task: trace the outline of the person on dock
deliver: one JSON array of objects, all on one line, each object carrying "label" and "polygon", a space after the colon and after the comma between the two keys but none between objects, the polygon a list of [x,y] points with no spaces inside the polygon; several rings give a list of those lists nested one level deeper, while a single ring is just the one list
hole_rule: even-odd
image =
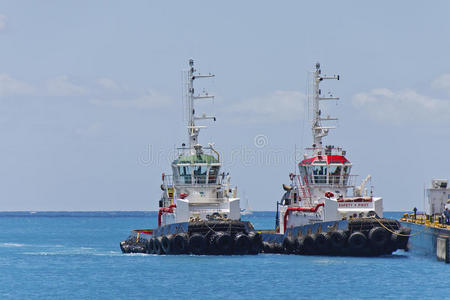
[{"label": "person on dock", "polygon": [[449,225],[450,225],[450,211],[448,205],[446,205],[446,207],[443,213],[445,221],[446,224]]}]

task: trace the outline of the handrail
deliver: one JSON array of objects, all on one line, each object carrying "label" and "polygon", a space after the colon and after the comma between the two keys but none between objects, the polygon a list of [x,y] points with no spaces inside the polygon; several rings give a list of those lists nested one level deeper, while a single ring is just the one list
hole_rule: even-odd
[{"label": "handrail", "polygon": [[345,174],[335,175],[329,174],[325,175],[307,174],[304,179],[308,184],[319,185],[341,186],[353,187],[354,185],[354,181],[358,175]]},{"label": "handrail", "polygon": [[187,185],[196,184],[214,184],[221,185],[223,180],[221,174],[213,175],[194,175],[188,174],[190,175],[179,175],[175,177],[172,175],[164,175],[164,179],[163,184],[166,185],[170,186],[176,184],[189,184]]},{"label": "handrail", "polygon": [[219,152],[214,149],[211,147],[210,150],[214,152],[217,156],[217,161],[220,162],[220,156]]},{"label": "handrail", "polygon": [[220,175],[186,175],[184,176],[177,176],[177,177],[173,179],[173,183],[179,185],[195,185],[199,184],[208,185],[221,185],[222,183],[222,179]]},{"label": "handrail", "polygon": [[176,208],[176,204],[172,204],[167,208],[160,208],[158,214],[158,227],[161,226],[161,218],[163,213],[174,213],[173,208]]}]

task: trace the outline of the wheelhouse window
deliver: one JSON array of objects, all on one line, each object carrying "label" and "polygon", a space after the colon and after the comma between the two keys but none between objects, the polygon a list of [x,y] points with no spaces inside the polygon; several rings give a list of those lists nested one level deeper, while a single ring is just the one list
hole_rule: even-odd
[{"label": "wheelhouse window", "polygon": [[180,166],[178,167],[179,179],[179,183],[182,184],[191,184],[192,182],[192,176],[191,167],[189,166]]},{"label": "wheelhouse window", "polygon": [[313,166],[313,168],[314,180],[316,184],[324,184],[326,183],[327,167],[326,165],[322,166]]},{"label": "wheelhouse window", "polygon": [[210,167],[208,175],[208,182],[209,184],[213,184],[217,183],[217,180],[219,172],[219,166],[214,166]]},{"label": "wheelhouse window", "polygon": [[311,173],[312,175],[312,167],[310,166],[301,165],[299,169],[300,169],[300,176],[302,181],[306,184],[306,183],[311,184],[312,182]]},{"label": "wheelhouse window", "polygon": [[342,166],[331,165],[330,167],[329,165],[329,184],[331,184],[336,185],[340,183],[341,178],[341,174]]},{"label": "wheelhouse window", "polygon": [[349,165],[347,165],[343,167],[343,177],[344,181],[343,184],[346,185],[348,184],[350,172],[351,172],[351,166]]},{"label": "wheelhouse window", "polygon": [[194,166],[194,175],[195,183],[201,184],[205,184],[206,182],[206,178],[208,169],[207,166]]}]

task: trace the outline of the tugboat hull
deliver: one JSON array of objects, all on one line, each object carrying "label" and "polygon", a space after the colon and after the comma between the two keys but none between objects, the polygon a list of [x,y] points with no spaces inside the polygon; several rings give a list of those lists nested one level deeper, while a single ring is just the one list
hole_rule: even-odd
[{"label": "tugboat hull", "polygon": [[204,221],[176,223],[159,227],[154,230],[133,230],[127,240],[121,242],[120,247],[123,253],[171,254],[220,255],[230,255],[235,254],[239,255],[254,254],[259,254],[262,250],[262,239],[260,234],[254,231],[253,225],[249,222],[228,220],[230,221]]},{"label": "tugboat hull", "polygon": [[265,231],[261,232],[263,243],[263,253],[301,254],[299,255],[331,255],[354,256],[375,256],[391,254],[398,249],[406,250],[407,248],[409,229],[401,226],[399,222],[393,219],[355,218],[357,219],[326,222],[321,222],[286,229],[285,234]]}]

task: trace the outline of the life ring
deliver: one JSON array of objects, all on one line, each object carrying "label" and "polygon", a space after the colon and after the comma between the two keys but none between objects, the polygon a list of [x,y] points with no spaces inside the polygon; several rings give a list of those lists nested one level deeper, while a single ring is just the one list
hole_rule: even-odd
[{"label": "life ring", "polygon": [[326,198],[330,198],[334,197],[334,194],[331,192],[326,192],[325,195]]}]

